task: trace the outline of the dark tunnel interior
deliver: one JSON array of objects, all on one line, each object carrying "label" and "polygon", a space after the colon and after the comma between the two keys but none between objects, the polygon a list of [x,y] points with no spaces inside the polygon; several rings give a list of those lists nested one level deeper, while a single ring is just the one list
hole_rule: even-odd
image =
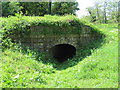
[{"label": "dark tunnel interior", "polygon": [[60,45],[56,45],[50,49],[50,52],[53,58],[58,61],[61,62],[63,62],[67,60],[68,59],[73,58],[76,53],[76,48],[73,46],[69,44],[58,44]]}]

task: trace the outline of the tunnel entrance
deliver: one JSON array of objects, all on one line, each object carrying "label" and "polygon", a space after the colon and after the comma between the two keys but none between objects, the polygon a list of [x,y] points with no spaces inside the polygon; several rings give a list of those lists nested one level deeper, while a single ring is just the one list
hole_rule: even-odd
[{"label": "tunnel entrance", "polygon": [[74,58],[73,57],[76,53],[76,48],[74,46],[67,44],[60,44],[58,45],[57,45],[51,48],[50,51],[51,54],[53,58],[60,62],[62,62],[70,58]]}]

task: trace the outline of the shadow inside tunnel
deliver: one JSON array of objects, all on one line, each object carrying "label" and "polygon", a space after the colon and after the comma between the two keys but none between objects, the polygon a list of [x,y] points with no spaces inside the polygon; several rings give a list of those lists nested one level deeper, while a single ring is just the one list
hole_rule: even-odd
[{"label": "shadow inside tunnel", "polygon": [[49,49],[49,53],[52,58],[56,60],[60,63],[64,62],[69,59],[73,58],[76,54],[76,48],[73,46],[69,44],[60,44],[56,45]]},{"label": "shadow inside tunnel", "polygon": [[101,47],[105,41],[104,37],[102,37],[102,38],[91,42],[91,43],[85,46],[80,47],[80,49],[78,50],[75,49],[75,47],[71,46],[68,44],[62,44],[55,46],[52,48],[51,47],[52,52],[52,56],[53,54],[52,58],[50,57],[46,57],[41,61],[45,64],[51,63],[49,64],[53,65],[54,69],[58,70],[62,70],[66,69],[70,67],[72,67],[76,65],[86,57],[91,55],[92,52],[90,52],[96,49]]},{"label": "shadow inside tunnel", "polygon": [[60,44],[56,45],[51,48],[50,49],[50,56],[49,56],[45,53],[39,50],[28,47],[26,48],[27,47],[23,45],[22,48],[23,52],[25,53],[29,53],[29,51],[31,52],[36,60],[48,65],[48,64],[52,65],[54,69],[58,70],[62,70],[66,69],[70,67],[72,67],[76,65],[86,57],[91,55],[92,52],[90,52],[96,49],[101,47],[105,41],[105,35],[104,37],[100,37],[102,38],[89,42],[91,43],[85,46],[81,46],[79,50],[75,50],[77,49],[73,46],[69,44]]}]

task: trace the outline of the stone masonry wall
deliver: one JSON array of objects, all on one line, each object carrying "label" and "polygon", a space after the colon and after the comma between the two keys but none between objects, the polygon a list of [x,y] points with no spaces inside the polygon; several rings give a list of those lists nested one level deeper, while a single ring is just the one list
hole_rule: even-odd
[{"label": "stone masonry wall", "polygon": [[[76,49],[76,50],[80,48],[80,47],[88,44],[93,41],[97,39],[98,36],[91,34],[91,30],[92,28],[88,26],[84,26],[80,29],[82,29],[81,32],[82,33],[70,34],[60,34],[58,35],[54,34],[54,31],[53,34],[45,33],[44,34],[40,32],[44,32],[46,30],[54,30],[52,31],[57,30],[61,30],[61,32],[68,32],[68,30],[64,31],[66,30],[62,30],[58,28],[54,27],[37,26],[34,26],[30,28],[30,33],[27,34],[22,36],[23,35],[14,35],[14,40],[15,38],[16,42],[20,42],[25,45],[30,47],[35,48],[41,51],[47,51],[54,46],[60,44],[69,44],[75,47]],[[72,30],[74,28],[73,26]],[[69,27],[68,29],[70,29]]]}]

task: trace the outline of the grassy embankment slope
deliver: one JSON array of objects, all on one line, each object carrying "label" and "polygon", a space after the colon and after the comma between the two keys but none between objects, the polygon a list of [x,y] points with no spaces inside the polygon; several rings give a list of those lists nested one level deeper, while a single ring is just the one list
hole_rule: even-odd
[{"label": "grassy embankment slope", "polygon": [[[97,25],[100,29],[106,36],[104,40],[105,40],[101,47],[91,50],[91,54],[82,59],[82,61],[77,62],[77,64],[71,67],[64,69],[58,70],[55,68],[54,68],[52,63],[43,63],[40,59],[44,59],[44,55],[40,56],[38,61],[37,59],[36,61],[35,52],[34,54],[31,52],[27,51],[27,53],[24,53],[20,50],[22,49],[17,50],[10,48],[12,49],[7,49],[2,52],[1,61],[3,62],[0,62],[0,67],[2,67],[2,71],[0,71],[2,74],[2,82],[0,85],[3,87],[7,87],[21,88],[26,87],[33,88],[31,87],[38,88],[117,88],[118,86],[118,33],[117,24],[99,24],[101,25]],[[66,61],[65,63],[58,67],[61,68],[66,66]],[[74,58],[74,60],[77,59],[79,58]],[[87,53],[87,49],[85,52]],[[93,45],[97,45],[97,42],[96,44]],[[76,61],[72,62],[75,63],[75,62]]]},{"label": "grassy embankment slope", "polygon": [[83,88],[117,88],[118,86],[118,32],[117,25],[115,24],[100,24],[102,25],[97,25],[106,36],[105,40],[106,40],[101,47],[93,51],[91,55],[85,58],[76,65],[76,66],[68,68],[68,69],[60,71],[57,71],[57,72],[53,74],[48,77],[49,78],[47,82],[48,82],[48,86],[47,84],[46,87],[56,87],[60,88],[65,87],[63,88],[67,87],[76,88],[74,87]]}]

